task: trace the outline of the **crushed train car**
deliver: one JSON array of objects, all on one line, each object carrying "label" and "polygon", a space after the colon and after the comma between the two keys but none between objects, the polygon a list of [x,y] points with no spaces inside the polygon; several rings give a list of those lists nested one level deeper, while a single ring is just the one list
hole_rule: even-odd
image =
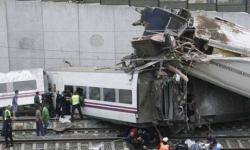
[{"label": "crushed train car", "polygon": [[[122,59],[123,67],[128,71],[138,70],[139,67],[142,72],[149,72],[157,78],[152,82],[158,82],[160,88],[157,89],[159,96],[153,100],[156,107],[165,108],[158,111],[162,115],[170,110],[175,110],[162,118],[169,121],[175,121],[176,117],[180,112],[185,114],[181,120],[197,124],[230,121],[248,117],[250,105],[250,75],[249,58],[250,44],[247,42],[250,38],[250,30],[220,18],[209,18],[205,16],[193,16],[187,9],[173,10],[168,10],[160,8],[148,8],[139,11],[142,17],[132,25],[143,25],[145,29],[142,37],[132,39],[132,45],[135,49],[133,54]],[[162,105],[157,101],[163,97]],[[144,69],[142,66],[148,66]],[[181,91],[182,94],[176,94]]]}]

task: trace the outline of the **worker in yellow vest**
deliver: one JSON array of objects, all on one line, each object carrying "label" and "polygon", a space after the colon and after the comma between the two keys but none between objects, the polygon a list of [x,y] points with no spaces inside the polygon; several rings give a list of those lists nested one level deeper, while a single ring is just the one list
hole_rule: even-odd
[{"label": "worker in yellow vest", "polygon": [[[11,105],[7,106],[4,112],[4,125],[3,129],[4,127],[4,132],[5,140],[6,148],[10,147],[11,146],[13,146],[12,130],[12,124],[11,117],[11,113],[10,109],[11,111],[11,106],[9,106]],[[7,139],[10,139],[10,145],[9,144],[9,140]]]},{"label": "worker in yellow vest", "polygon": [[74,121],[74,117],[75,109],[77,109],[81,117],[82,120],[83,118],[83,116],[80,105],[80,97],[78,93],[76,92],[75,91],[71,98],[72,109],[71,116],[71,121]]}]

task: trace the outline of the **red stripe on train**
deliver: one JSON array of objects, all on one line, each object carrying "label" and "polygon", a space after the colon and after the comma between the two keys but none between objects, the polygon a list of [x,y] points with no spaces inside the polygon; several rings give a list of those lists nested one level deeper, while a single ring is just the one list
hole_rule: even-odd
[{"label": "red stripe on train", "polygon": [[83,103],[88,104],[99,105],[112,107],[116,107],[120,108],[129,109],[138,110],[136,108],[128,107],[120,106],[105,104],[103,104],[91,102],[86,102],[86,101]]},{"label": "red stripe on train", "polygon": [[[20,98],[25,97],[35,96],[35,93],[37,92],[31,92],[29,93],[22,93],[18,94],[18,97],[22,97]],[[12,95],[6,95],[0,96],[0,101],[2,99],[6,99],[13,98],[15,94],[10,94]],[[42,91],[39,91],[40,94],[38,95],[40,95],[45,92]]]},{"label": "red stripe on train", "polygon": [[131,113],[135,113],[138,111],[136,110],[128,110],[116,108],[111,108],[102,106],[98,105],[100,106],[86,104],[85,107],[88,107],[100,109],[109,110],[121,112]]}]

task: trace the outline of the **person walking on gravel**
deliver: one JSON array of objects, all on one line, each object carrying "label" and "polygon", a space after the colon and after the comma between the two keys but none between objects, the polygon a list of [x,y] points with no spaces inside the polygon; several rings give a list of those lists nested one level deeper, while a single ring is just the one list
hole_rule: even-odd
[{"label": "person walking on gravel", "polygon": [[47,134],[47,128],[49,124],[49,121],[50,117],[49,112],[47,106],[47,104],[45,104],[43,108],[42,113],[43,127],[43,133],[46,134]]},{"label": "person walking on gravel", "polygon": [[[11,106],[7,106],[4,112],[4,125],[3,129],[4,129],[5,140],[6,148],[10,147],[11,146],[12,148],[13,144],[12,131],[12,124],[11,115],[11,111],[10,113]],[[9,138],[10,140],[10,146],[9,143]]]},{"label": "person walking on gravel", "polygon": [[43,123],[42,115],[41,110],[41,106],[39,105],[37,105],[36,114],[36,132],[37,136],[41,136],[40,135],[44,136]]},{"label": "person walking on gravel", "polygon": [[16,118],[16,114],[18,105],[17,101],[18,99],[18,95],[19,91],[17,90],[15,90],[15,94],[12,100],[12,106],[13,116],[14,120]]}]

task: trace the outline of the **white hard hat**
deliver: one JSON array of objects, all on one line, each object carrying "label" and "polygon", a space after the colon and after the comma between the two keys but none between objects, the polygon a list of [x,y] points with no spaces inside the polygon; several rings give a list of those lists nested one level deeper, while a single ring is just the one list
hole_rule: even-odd
[{"label": "white hard hat", "polygon": [[180,75],[178,74],[176,74],[175,79],[178,83],[180,80]]},{"label": "white hard hat", "polygon": [[162,140],[163,142],[167,142],[168,141],[168,137],[164,137]]}]

